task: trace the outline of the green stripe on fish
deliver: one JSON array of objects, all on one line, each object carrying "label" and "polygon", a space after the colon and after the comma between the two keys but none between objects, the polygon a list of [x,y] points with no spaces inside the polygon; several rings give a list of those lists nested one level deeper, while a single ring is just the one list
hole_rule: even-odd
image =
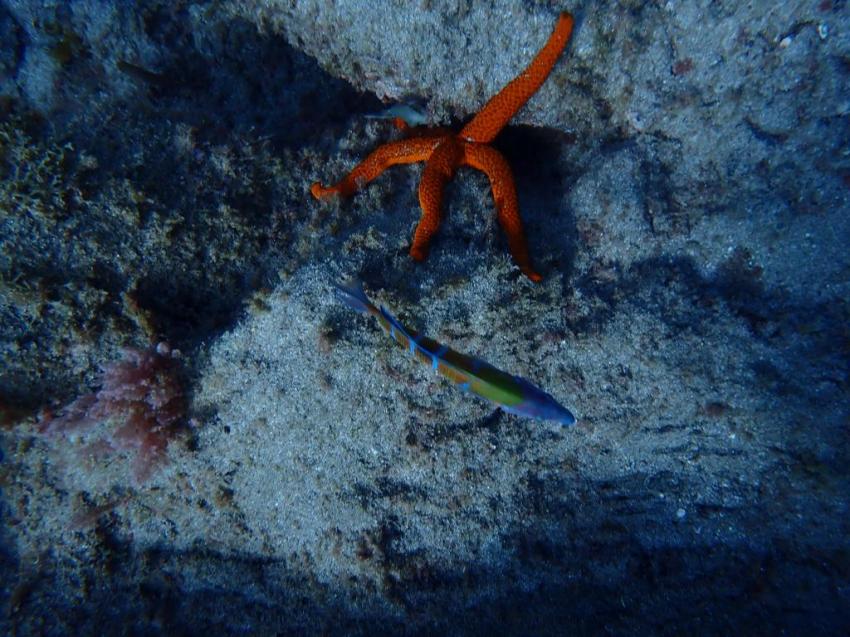
[{"label": "green stripe on fish", "polygon": [[507,412],[523,416],[547,420],[554,420],[566,426],[575,424],[576,420],[572,413],[560,404],[550,395],[524,378],[509,374],[480,359],[456,351],[432,339],[407,329],[391,314],[384,308],[373,304],[358,284],[334,284],[342,301],[357,311],[374,316],[384,330],[402,347],[440,374],[454,382],[462,389],[494,402]]}]

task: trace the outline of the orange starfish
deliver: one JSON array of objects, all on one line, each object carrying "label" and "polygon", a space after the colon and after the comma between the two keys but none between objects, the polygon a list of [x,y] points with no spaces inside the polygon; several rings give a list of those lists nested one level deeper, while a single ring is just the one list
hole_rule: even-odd
[{"label": "orange starfish", "polygon": [[[413,239],[410,254],[415,261],[425,260],[430,240],[437,231],[441,218],[441,206],[444,187],[460,166],[469,166],[485,173],[490,181],[498,219],[508,238],[509,248],[516,263],[528,278],[537,283],[543,278],[532,269],[519,211],[517,194],[511,169],[503,156],[489,144],[513,116],[543,84],[570,38],[573,26],[573,17],[564,11],[560,16],[550,37],[526,69],[489,100],[482,110],[456,135],[442,128],[420,131],[413,129],[410,137],[382,145],[370,154],[336,185],[326,187],[317,182],[311,185],[311,194],[318,200],[335,194],[349,196],[376,178],[389,166],[426,161],[419,187],[419,198],[422,214]],[[409,129],[401,120],[395,120],[398,127]]]}]

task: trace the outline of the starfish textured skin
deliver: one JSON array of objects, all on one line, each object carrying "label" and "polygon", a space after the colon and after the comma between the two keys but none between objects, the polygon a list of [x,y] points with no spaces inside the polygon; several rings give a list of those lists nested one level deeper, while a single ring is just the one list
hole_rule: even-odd
[{"label": "starfish textured skin", "polygon": [[426,161],[419,186],[419,200],[423,214],[414,234],[410,255],[416,262],[426,259],[429,244],[440,224],[444,186],[462,165],[483,171],[490,180],[498,220],[507,237],[513,259],[526,277],[537,283],[543,278],[532,268],[522,224],[513,174],[505,158],[489,144],[515,114],[541,86],[548,76],[569,40],[573,26],[573,17],[564,11],[560,16],[550,37],[526,69],[489,100],[485,106],[456,134],[443,128],[431,129],[410,128],[399,119],[395,125],[411,134],[404,139],[383,144],[371,153],[337,184],[326,187],[315,181],[310,190],[315,199],[323,199],[333,195],[350,196],[383,173],[389,166]]}]

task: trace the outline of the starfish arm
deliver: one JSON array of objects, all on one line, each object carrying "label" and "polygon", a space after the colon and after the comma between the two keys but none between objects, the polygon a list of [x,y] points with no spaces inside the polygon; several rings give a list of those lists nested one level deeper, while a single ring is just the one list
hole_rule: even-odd
[{"label": "starfish arm", "polygon": [[525,276],[535,283],[541,281],[542,277],[532,268],[519,210],[518,200],[513,175],[508,163],[498,151],[488,145],[467,143],[463,147],[464,151],[463,164],[484,172],[490,180],[498,220],[508,239],[509,248],[514,260]]},{"label": "starfish arm", "polygon": [[372,152],[347,175],[335,185],[327,187],[318,182],[312,183],[310,191],[314,198],[321,199],[337,194],[344,196],[350,196],[374,179],[392,165],[412,163],[428,159],[434,148],[441,140],[429,137],[416,137],[388,143],[381,146]]},{"label": "starfish arm", "polygon": [[462,159],[463,151],[460,142],[454,137],[448,137],[443,139],[431,154],[425,166],[419,185],[419,199],[422,212],[421,218],[415,232],[410,252],[411,257],[418,262],[426,258],[430,242],[440,224],[442,212],[441,210],[444,186],[453,176]]},{"label": "starfish arm", "polygon": [[565,12],[560,14],[558,21],[548,40],[526,69],[489,100],[483,108],[460,132],[460,137],[467,141],[485,143],[492,141],[505,125],[540,87],[546,79],[570,38],[573,26],[573,17]]}]

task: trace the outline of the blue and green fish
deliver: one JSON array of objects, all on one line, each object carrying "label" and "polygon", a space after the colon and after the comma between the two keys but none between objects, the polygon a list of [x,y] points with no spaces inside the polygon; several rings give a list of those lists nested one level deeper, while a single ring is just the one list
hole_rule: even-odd
[{"label": "blue and green fish", "polygon": [[577,421],[571,412],[556,401],[553,397],[524,378],[506,373],[480,359],[460,353],[427,337],[406,328],[382,306],[378,307],[371,302],[358,284],[334,284],[340,297],[349,306],[359,312],[375,317],[383,329],[401,346],[422,362],[430,365],[434,370],[452,381],[462,389],[494,402],[507,412],[522,416],[546,420],[554,420],[565,426],[574,425]]}]

